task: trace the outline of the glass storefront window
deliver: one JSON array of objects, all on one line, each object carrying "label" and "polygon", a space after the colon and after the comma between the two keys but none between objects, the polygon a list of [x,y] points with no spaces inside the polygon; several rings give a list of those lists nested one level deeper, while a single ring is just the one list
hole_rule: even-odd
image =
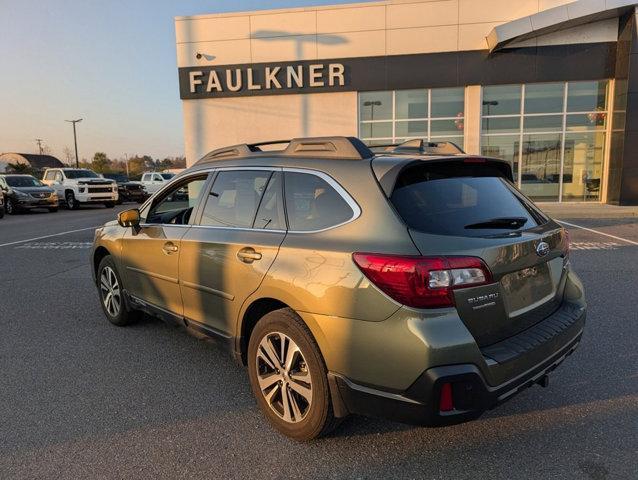
[{"label": "glass storefront window", "polygon": [[607,112],[592,112],[587,114],[568,114],[566,123],[567,129],[571,131],[594,130],[604,130],[606,126],[606,122]]},{"label": "glass storefront window", "polygon": [[521,85],[507,85],[503,86],[487,86],[483,88],[482,112],[484,116],[497,115],[504,115],[519,114],[521,110],[521,93],[522,89]]},{"label": "glass storefront window", "polygon": [[398,121],[395,126],[395,135],[403,137],[414,137],[418,136],[423,137],[427,137],[427,121]]},{"label": "glass storefront window", "polygon": [[483,87],[481,150],[482,154],[505,159],[511,162],[517,182],[522,191],[535,200],[544,201],[596,201],[600,199],[600,188],[602,180],[607,120],[607,100],[608,80],[599,81],[493,86]]},{"label": "glass storefront window", "polygon": [[562,131],[563,115],[543,115],[541,116],[525,116],[523,130],[526,132]]},{"label": "glass storefront window", "polygon": [[456,135],[463,134],[464,127],[464,123],[462,119],[446,120],[431,120],[431,134],[432,138],[443,136],[452,136]]},{"label": "glass storefront window", "polygon": [[565,83],[549,83],[547,84],[534,84],[526,85],[525,90],[525,95],[524,110],[526,114],[543,113],[562,113],[563,109]]},{"label": "glass storefront window", "polygon": [[559,201],[559,187],[562,139],[562,134],[532,134],[523,136],[521,172],[521,190],[532,198],[541,201]]},{"label": "glass storefront window", "polygon": [[435,118],[456,117],[463,117],[464,113],[464,88],[456,88],[452,89],[431,89],[431,117]]},{"label": "glass storefront window", "polygon": [[607,100],[607,81],[592,81],[588,82],[568,82],[567,112],[586,112],[605,111]]},{"label": "glass storefront window", "polygon": [[366,92],[359,95],[359,111],[360,119],[365,121],[386,120],[392,120],[392,106],[393,108],[392,92]]},{"label": "glass storefront window", "polygon": [[485,156],[500,158],[509,161],[513,168],[514,180],[518,179],[519,151],[520,135],[483,135],[481,141],[481,154]]},{"label": "glass storefront window", "polygon": [[376,122],[370,123],[362,124],[361,129],[362,136],[369,138],[387,138],[392,137],[392,122]]},{"label": "glass storefront window", "polygon": [[421,138],[434,141],[452,141],[462,148],[464,141],[464,88],[448,88],[444,89],[422,89],[376,92],[363,92],[359,94],[359,134],[361,139],[369,145],[398,143],[413,138]]},{"label": "glass storefront window", "polygon": [[428,118],[428,91],[424,89],[414,90],[396,91],[396,119],[403,119]]},{"label": "glass storefront window", "polygon": [[482,128],[484,132],[495,133],[518,133],[520,130],[520,125],[521,119],[518,115],[517,117],[486,117],[482,119]]},{"label": "glass storefront window", "polygon": [[565,143],[563,185],[563,201],[585,201],[599,198],[601,185],[605,139],[605,132],[591,132],[589,133],[567,133]]}]

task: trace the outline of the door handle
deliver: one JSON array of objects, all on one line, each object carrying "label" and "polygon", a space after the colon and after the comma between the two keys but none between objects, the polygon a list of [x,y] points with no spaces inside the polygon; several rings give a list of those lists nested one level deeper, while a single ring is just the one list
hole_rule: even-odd
[{"label": "door handle", "polygon": [[256,252],[253,248],[249,247],[245,247],[237,252],[237,256],[242,262],[247,263],[251,263],[262,258],[262,253]]},{"label": "door handle", "polygon": [[173,243],[171,242],[166,242],[163,247],[163,251],[167,254],[171,254],[177,252],[179,247]]}]

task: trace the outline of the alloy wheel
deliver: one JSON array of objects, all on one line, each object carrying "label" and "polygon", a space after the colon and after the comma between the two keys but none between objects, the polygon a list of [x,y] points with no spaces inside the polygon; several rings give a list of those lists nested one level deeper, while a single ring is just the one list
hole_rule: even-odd
[{"label": "alloy wheel", "polygon": [[103,268],[100,279],[100,285],[103,303],[106,310],[112,317],[116,317],[119,314],[121,306],[121,293],[119,283],[114,271],[111,267],[107,266]]},{"label": "alloy wheel", "polygon": [[12,215],[14,212],[14,207],[13,202],[11,199],[7,199],[6,203],[5,208],[7,214]]},{"label": "alloy wheel", "polygon": [[270,332],[262,338],[256,353],[256,366],[257,378],[262,395],[275,414],[283,420],[289,423],[296,423],[302,421],[306,416],[310,409],[312,401],[312,379],[303,354],[298,345],[288,336],[279,332]]}]

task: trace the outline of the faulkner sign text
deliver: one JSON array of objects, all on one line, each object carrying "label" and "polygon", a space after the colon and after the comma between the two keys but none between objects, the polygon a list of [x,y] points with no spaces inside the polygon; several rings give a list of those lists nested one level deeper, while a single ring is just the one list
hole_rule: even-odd
[{"label": "faulkner sign text", "polygon": [[181,99],[257,95],[266,95],[292,93],[306,93],[336,90],[342,90],[347,84],[348,79],[347,70],[343,63],[337,63],[317,61],[313,62],[305,62],[227,66],[187,67],[179,69],[180,89]]}]

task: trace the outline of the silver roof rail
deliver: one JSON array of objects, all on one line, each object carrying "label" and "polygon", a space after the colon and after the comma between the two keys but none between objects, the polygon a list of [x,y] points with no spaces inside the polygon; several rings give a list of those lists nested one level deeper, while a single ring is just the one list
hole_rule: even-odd
[{"label": "silver roof rail", "polygon": [[[249,144],[242,144],[220,148],[205,155],[198,163],[207,163],[213,161],[234,158],[260,156],[306,157],[360,160],[371,158],[375,155],[362,141],[355,137],[336,137],[320,137],[298,138],[287,140],[272,141]],[[262,150],[261,146],[288,144],[284,150]]]}]

